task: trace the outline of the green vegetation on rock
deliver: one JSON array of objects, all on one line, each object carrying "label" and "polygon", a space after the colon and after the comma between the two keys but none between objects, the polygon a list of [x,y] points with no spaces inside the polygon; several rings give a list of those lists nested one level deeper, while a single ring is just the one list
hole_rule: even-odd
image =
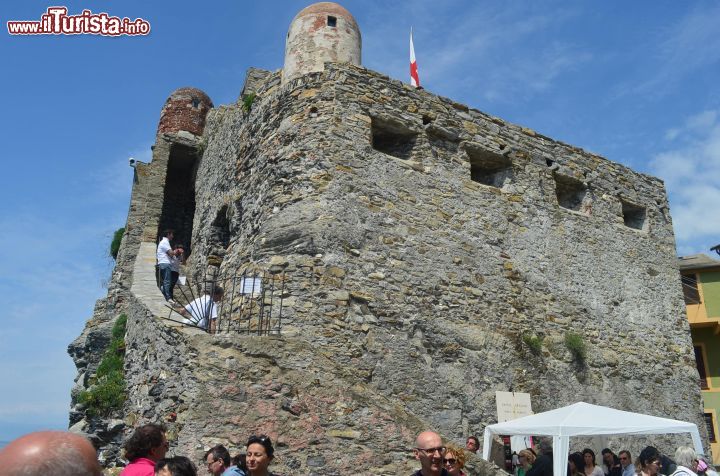
[{"label": "green vegetation on rock", "polygon": [[249,94],[243,98],[242,102],[243,102],[242,108],[245,113],[249,113],[251,111],[256,95],[255,93],[251,93]]},{"label": "green vegetation on rock", "polygon": [[537,335],[525,334],[522,336],[522,340],[533,353],[539,353],[541,349],[543,341],[542,337],[538,337]]},{"label": "green vegetation on rock", "polygon": [[85,405],[88,416],[104,416],[115,410],[120,410],[126,399],[124,373],[124,357],[125,343],[124,338],[128,316],[122,313],[117,319],[112,329],[111,340],[100,363],[96,372],[95,382],[88,390],[82,391],[78,398],[79,402]]},{"label": "green vegetation on rock", "polygon": [[583,362],[586,357],[586,345],[581,335],[571,332],[567,332],[565,335],[565,344],[568,349],[578,361]]},{"label": "green vegetation on rock", "polygon": [[124,226],[115,231],[113,237],[110,247],[110,256],[116,261],[119,250],[121,242],[123,236],[125,231]]}]

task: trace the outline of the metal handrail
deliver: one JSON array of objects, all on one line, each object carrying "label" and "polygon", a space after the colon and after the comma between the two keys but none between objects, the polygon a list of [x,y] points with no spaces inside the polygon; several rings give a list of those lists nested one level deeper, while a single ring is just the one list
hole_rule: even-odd
[{"label": "metal handrail", "polygon": [[[231,333],[265,335],[280,335],[282,327],[283,304],[287,274],[283,272],[273,273],[264,270],[248,271],[221,274],[207,271],[201,279],[194,283],[188,277],[185,286],[179,286],[184,304],[172,307],[168,319],[193,327],[200,328],[210,333]],[[211,297],[219,286],[224,292],[221,299],[211,302]],[[217,316],[214,327],[210,325],[213,312]],[[182,322],[173,318],[180,314]]]}]

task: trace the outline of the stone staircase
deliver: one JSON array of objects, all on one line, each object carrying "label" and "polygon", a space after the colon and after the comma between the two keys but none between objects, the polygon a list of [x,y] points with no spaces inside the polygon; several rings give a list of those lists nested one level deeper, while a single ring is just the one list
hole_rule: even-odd
[{"label": "stone staircase", "polygon": [[[157,286],[155,273],[156,257],[156,252],[157,244],[149,242],[141,242],[139,250],[133,268],[133,282],[131,287],[131,291],[152,313],[156,317],[165,319],[169,318],[179,321],[183,318],[178,313],[171,313],[162,293]],[[184,328],[182,324],[166,320],[165,321],[169,326]],[[176,296],[180,294],[176,289]]]}]

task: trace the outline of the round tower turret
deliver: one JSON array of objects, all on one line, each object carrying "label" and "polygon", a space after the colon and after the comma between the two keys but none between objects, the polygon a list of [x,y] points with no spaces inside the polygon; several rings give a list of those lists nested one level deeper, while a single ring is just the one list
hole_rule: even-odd
[{"label": "round tower turret", "polygon": [[357,65],[361,65],[361,34],[358,26],[354,18],[345,8],[334,2],[320,2],[309,6],[298,13],[291,23],[286,41],[285,56],[283,72],[283,83],[310,72],[323,71],[325,62],[347,62]]},{"label": "round tower turret", "polygon": [[213,106],[211,99],[202,91],[196,88],[184,87],[176,90],[172,93],[166,101],[162,109],[158,129],[158,134],[163,133],[175,133],[181,131],[187,131],[198,136],[202,135],[204,130],[206,117],[208,112]]}]

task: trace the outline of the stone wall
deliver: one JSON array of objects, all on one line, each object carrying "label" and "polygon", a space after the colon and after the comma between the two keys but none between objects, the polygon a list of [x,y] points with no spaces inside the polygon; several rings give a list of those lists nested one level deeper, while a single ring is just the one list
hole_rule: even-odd
[{"label": "stone wall", "polygon": [[[189,275],[202,276],[210,265],[229,272],[245,269],[284,269],[286,277],[283,326],[281,336],[210,335],[169,327],[133,298],[124,303],[130,313],[127,366],[130,398],[123,415],[133,415],[126,431],[143,421],[170,421],[172,443],[177,452],[201,458],[203,450],[219,441],[237,449],[250,433],[265,432],[278,443],[277,472],[297,474],[402,474],[417,466],[408,453],[416,433],[429,427],[458,442],[496,420],[495,391],[530,392],[536,412],[580,401],[701,423],[701,403],[693,354],[675,264],[674,240],[663,182],[589,153],[356,66],[326,64],[325,71],[306,75],[280,86],[278,73],[252,75],[257,98],[248,112],[239,104],[213,109],[208,115],[197,172]],[[563,342],[568,331],[581,335],[589,351],[584,361],[576,359]],[[472,461],[470,474],[493,474],[497,468]],[[543,338],[540,350],[534,351],[523,340],[530,335]],[[650,439],[669,452],[677,440]],[[227,231],[218,250],[218,222]]]},{"label": "stone wall", "polygon": [[[397,474],[411,471],[413,463],[408,457],[407,444],[424,425],[395,402],[378,396],[353,377],[353,370],[334,363],[332,357],[315,351],[307,340],[283,337],[237,339],[233,336],[214,337],[199,331],[173,328],[152,317],[140,302],[131,299],[128,308],[130,319],[128,329],[126,366],[134,371],[128,376],[129,396],[125,419],[128,428],[147,422],[165,422],[172,451],[201,461],[206,449],[221,442],[234,454],[241,451],[248,436],[263,433],[271,435],[277,447],[277,456],[272,468],[283,474],[349,474],[361,467],[360,474]],[[498,470],[476,459],[477,474],[495,474]]]},{"label": "stone wall", "polygon": [[[358,67],[326,64],[326,72],[310,74],[259,96],[249,116],[234,106],[214,112],[208,123],[208,147],[198,170],[195,242],[202,242],[208,223],[222,205],[235,210],[230,223],[233,234],[223,266],[227,269],[266,262],[275,254],[288,263],[291,295],[284,335],[300,335],[366,380],[378,394],[403,402],[411,413],[454,438],[480,429],[495,418],[495,390],[530,391],[536,412],[579,400],[700,422],[700,403],[694,363],[674,259],[674,240],[663,183],[606,159]],[[586,362],[580,365],[563,344],[566,332],[581,334],[589,350]],[[528,333],[545,337],[539,356],[522,343]],[[623,204],[631,204],[643,211],[641,226],[623,216]],[[649,373],[656,384],[689,390],[661,396],[645,380]],[[472,180],[473,168],[484,178],[495,187]]]}]

